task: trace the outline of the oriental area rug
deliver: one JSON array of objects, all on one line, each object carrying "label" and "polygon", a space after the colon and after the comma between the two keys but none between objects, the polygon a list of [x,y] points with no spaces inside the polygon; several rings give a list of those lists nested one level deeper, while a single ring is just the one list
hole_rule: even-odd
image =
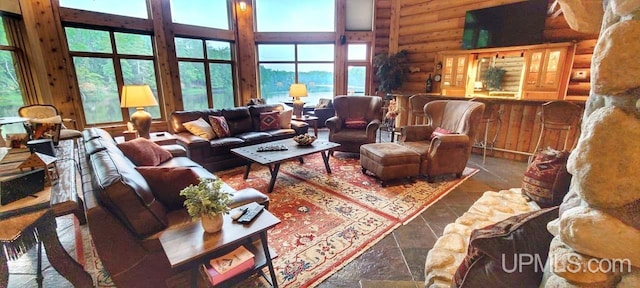
[{"label": "oriental area rug", "polygon": [[[321,156],[316,154],[304,158],[304,164],[293,161],[282,164],[272,193],[268,194],[270,198],[269,211],[283,221],[268,232],[269,244],[278,255],[273,261],[279,287],[313,287],[347,264],[401,225],[407,223],[478,171],[467,167],[460,180],[453,177],[437,178],[435,183],[429,183],[424,179],[417,179],[414,183],[400,181],[383,188],[374,177],[362,174],[359,159],[334,157],[330,158],[332,174],[327,174]],[[253,165],[248,179],[243,179],[244,167],[215,173],[225,182],[237,190],[250,187],[262,192],[267,191],[270,175],[268,166]],[[84,233],[85,245],[84,257],[86,264],[85,269],[91,273],[98,287],[109,287],[113,285],[101,266],[93,248],[90,243],[88,233]],[[256,283],[243,283],[243,286],[262,286]]]}]

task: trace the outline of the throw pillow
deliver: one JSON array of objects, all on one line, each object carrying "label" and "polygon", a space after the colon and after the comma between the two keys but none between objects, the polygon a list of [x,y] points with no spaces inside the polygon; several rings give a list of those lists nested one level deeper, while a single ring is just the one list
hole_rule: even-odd
[{"label": "throw pillow", "polygon": [[228,126],[228,124],[224,116],[209,116],[209,122],[210,122],[213,129],[213,130],[218,138],[222,138],[230,136],[230,130]]},{"label": "throw pillow", "polygon": [[290,129],[291,127],[291,121],[293,113],[293,110],[291,109],[286,109],[279,112],[280,126],[280,128],[285,129]]},{"label": "throw pillow", "polygon": [[171,153],[161,147],[157,144],[145,138],[140,137],[117,145],[124,155],[128,158],[137,166],[156,166],[172,158]]},{"label": "throw pillow", "polygon": [[260,113],[260,131],[266,131],[270,130],[279,129],[281,125],[280,122],[279,112],[277,111],[272,111],[270,112],[264,112]]},{"label": "throw pillow", "polygon": [[215,139],[216,135],[210,124],[206,122],[203,118],[198,118],[200,119],[188,122],[182,124],[188,131],[194,135],[210,140]]},{"label": "throw pillow", "polygon": [[549,148],[537,154],[525,172],[522,187],[523,194],[533,200],[541,207],[550,207],[560,205],[569,190],[570,181],[572,176],[567,172],[566,165],[570,153],[567,151],[558,151]]},{"label": "throw pillow", "polygon": [[358,129],[365,128],[367,125],[366,119],[363,117],[361,118],[347,118],[344,123],[347,128]]},{"label": "throw pillow", "polygon": [[543,267],[548,255],[550,243],[553,237],[546,229],[547,223],[558,217],[558,206],[513,216],[495,224],[479,229],[474,230],[471,234],[467,255],[456,272],[453,280],[452,287],[538,287],[543,275]]},{"label": "throw pillow", "polygon": [[145,179],[156,198],[161,202],[170,210],[174,210],[184,208],[185,197],[180,195],[180,191],[191,184],[196,185],[200,182],[197,174],[193,170],[188,167],[136,167],[136,169]]},{"label": "throw pillow", "polygon": [[433,140],[435,137],[440,136],[446,135],[453,134],[452,131],[450,131],[446,129],[439,127],[437,127],[432,133],[430,137],[430,140]]}]

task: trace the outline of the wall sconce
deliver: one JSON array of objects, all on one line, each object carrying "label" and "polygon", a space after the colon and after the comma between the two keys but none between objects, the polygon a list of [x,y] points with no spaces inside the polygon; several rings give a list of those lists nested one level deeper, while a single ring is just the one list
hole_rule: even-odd
[{"label": "wall sconce", "polygon": [[246,11],[247,7],[247,5],[245,1],[240,1],[239,3],[239,7],[241,11]]}]

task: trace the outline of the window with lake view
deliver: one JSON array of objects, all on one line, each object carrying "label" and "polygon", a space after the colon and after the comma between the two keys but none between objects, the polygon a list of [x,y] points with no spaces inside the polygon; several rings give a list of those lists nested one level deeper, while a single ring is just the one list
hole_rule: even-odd
[{"label": "window with lake view", "polygon": [[144,108],[156,119],[161,118],[160,110],[162,99],[158,99],[158,94],[155,64],[154,51],[150,35],[149,35],[69,27],[65,27],[70,53],[72,57],[81,96],[81,100],[85,118],[87,124],[94,124],[127,122],[130,116],[136,109],[131,107],[128,111],[120,109],[120,96],[119,92],[122,86],[128,84],[149,84],[160,106]]}]

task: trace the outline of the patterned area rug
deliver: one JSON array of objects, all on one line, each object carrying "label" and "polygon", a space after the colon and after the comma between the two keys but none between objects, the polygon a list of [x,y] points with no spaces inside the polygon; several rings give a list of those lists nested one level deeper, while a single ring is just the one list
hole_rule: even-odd
[{"label": "patterned area rug", "polygon": [[[328,277],[389,234],[397,227],[409,221],[478,171],[467,167],[461,179],[451,177],[438,179],[434,184],[420,178],[413,183],[399,181],[383,189],[372,176],[362,174],[359,159],[330,157],[332,174],[327,174],[321,156],[317,154],[305,158],[305,164],[294,161],[282,164],[273,192],[269,194],[271,198],[269,211],[283,221],[269,232],[269,244],[279,256],[273,261],[280,287],[313,287]],[[271,174],[266,166],[253,165],[248,180],[243,179],[244,166],[215,174],[235,189],[250,187],[266,192]],[[85,269],[91,274],[97,287],[115,287],[104,270],[91,243],[88,228],[81,227],[86,265]],[[243,283],[242,286],[263,286],[257,283]]]},{"label": "patterned area rug", "polygon": [[[325,279],[379,241],[400,225],[409,221],[465,180],[475,174],[478,170],[467,168],[462,179],[449,178],[437,179],[436,183],[429,183],[420,178],[414,183],[398,181],[394,186],[382,188],[374,177],[362,174],[359,159],[330,157],[332,174],[327,174],[320,155],[316,154],[305,158],[304,165],[294,160],[282,165],[273,192],[269,194],[271,199],[269,210],[283,221],[269,232],[269,245],[277,251],[279,257],[273,261],[280,287],[302,287],[313,286]],[[267,191],[270,173],[266,166],[253,165],[248,180],[243,179],[244,166],[217,175],[235,189],[252,187],[260,191]]]}]

